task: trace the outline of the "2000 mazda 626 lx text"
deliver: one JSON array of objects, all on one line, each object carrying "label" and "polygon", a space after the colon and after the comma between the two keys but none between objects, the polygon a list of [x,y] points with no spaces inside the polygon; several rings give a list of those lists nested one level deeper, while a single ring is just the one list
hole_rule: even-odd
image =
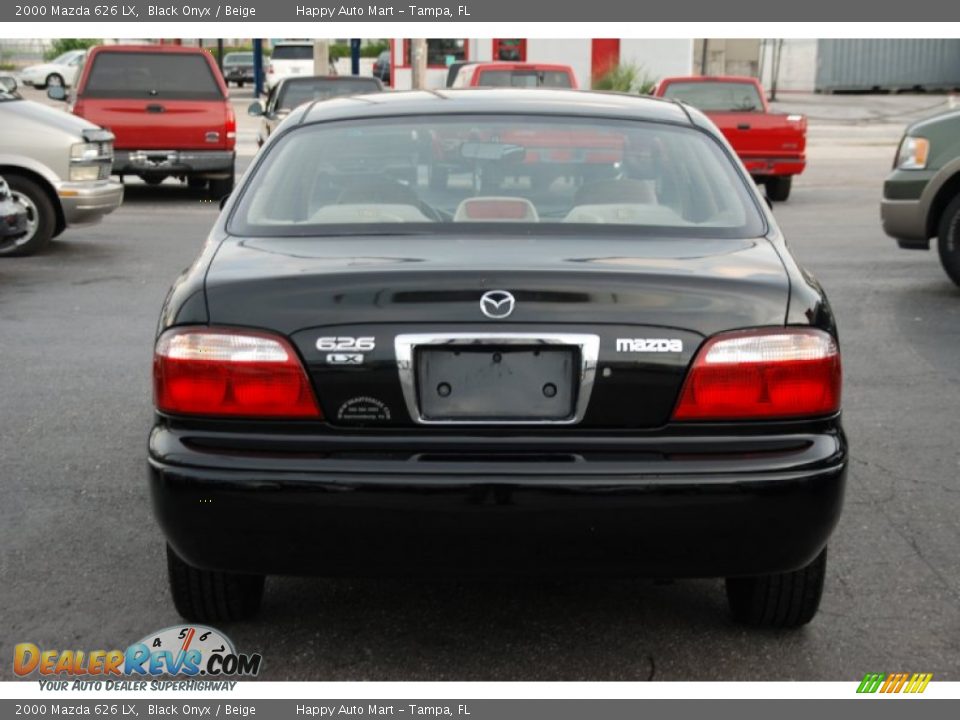
[{"label": "2000 mazda 626 lx text", "polygon": [[820,605],[828,538],[841,512],[848,452],[840,421],[841,367],[834,319],[822,288],[793,259],[765,201],[721,134],[703,114],[674,101],[573,91],[480,89],[379,94],[318,102],[297,108],[270,138],[225,206],[196,262],[176,281],[163,307],[154,354],[155,424],[149,437],[149,476],[156,515],[167,539],[170,584],[178,612],[197,622],[239,619],[257,612],[267,574],[355,575],[624,574],[640,576],[725,578],[732,615],[746,624],[787,627],[808,623]]}]

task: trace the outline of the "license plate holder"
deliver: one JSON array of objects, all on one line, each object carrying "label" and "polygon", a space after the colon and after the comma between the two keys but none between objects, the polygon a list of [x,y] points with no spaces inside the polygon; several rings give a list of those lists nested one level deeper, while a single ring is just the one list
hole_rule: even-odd
[{"label": "license plate holder", "polygon": [[574,347],[532,347],[509,345],[501,347],[421,347],[416,350],[416,370],[420,412],[423,420],[436,422],[451,421],[466,422],[515,421],[562,421],[572,417],[575,411],[575,380],[580,351]]}]

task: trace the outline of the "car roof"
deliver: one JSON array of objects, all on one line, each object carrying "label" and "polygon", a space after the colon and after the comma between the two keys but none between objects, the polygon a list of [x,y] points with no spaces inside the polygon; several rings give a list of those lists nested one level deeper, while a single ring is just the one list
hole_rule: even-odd
[{"label": "car roof", "polygon": [[151,53],[171,53],[194,54],[205,54],[209,51],[203,48],[192,46],[187,46],[151,44],[123,45],[101,45],[91,48],[91,52],[95,53],[110,52]]},{"label": "car roof", "polygon": [[372,84],[381,84],[378,78],[371,76],[339,75],[305,75],[289,76],[281,78],[277,84],[282,85],[298,83],[305,83],[318,81],[329,82],[362,81],[370,82]]},{"label": "car roof", "polygon": [[533,62],[513,61],[479,61],[470,64],[476,69],[484,70],[489,69],[520,70],[552,70],[572,72],[572,66],[561,64]]},{"label": "car roof", "polygon": [[724,83],[722,82],[757,84],[757,79],[749,76],[739,76],[730,75],[726,76],[685,76],[667,77],[662,79],[660,84],[666,84],[698,82],[703,82]]},{"label": "car roof", "polygon": [[695,124],[688,109],[673,100],[620,93],[595,92],[560,89],[477,88],[463,89],[402,91],[325,100],[321,103],[307,104],[297,111],[301,116],[292,122],[308,123],[366,117],[384,117],[436,113],[449,114],[470,113],[493,114],[539,114],[563,116],[581,116],[638,119],[688,125]]}]

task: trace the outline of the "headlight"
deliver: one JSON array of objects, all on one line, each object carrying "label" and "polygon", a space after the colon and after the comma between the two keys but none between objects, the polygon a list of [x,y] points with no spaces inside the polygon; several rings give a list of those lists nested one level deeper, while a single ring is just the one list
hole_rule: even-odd
[{"label": "headlight", "polygon": [[101,154],[101,149],[98,143],[78,143],[71,146],[71,160],[78,162],[92,162],[97,160]]},{"label": "headlight", "polygon": [[901,142],[895,165],[896,169],[912,170],[913,169],[923,169],[926,167],[929,154],[929,141],[924,138],[905,136]]},{"label": "headlight", "polygon": [[101,173],[100,165],[75,165],[70,168],[69,177],[71,182],[75,182],[94,181],[100,179]]}]

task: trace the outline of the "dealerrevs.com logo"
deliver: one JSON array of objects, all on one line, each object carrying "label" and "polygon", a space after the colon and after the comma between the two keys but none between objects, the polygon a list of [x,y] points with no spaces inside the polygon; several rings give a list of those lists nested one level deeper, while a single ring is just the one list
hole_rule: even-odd
[{"label": "dealerrevs.com logo", "polygon": [[[185,677],[195,680],[199,678],[222,681],[230,677],[255,677],[260,671],[262,656],[258,653],[250,654],[238,653],[229,637],[214,628],[196,625],[170,627],[150,634],[122,650],[43,649],[33,643],[19,643],[14,648],[14,673],[19,677],[26,677],[35,673],[49,682],[41,681],[45,689],[68,689],[73,681],[87,680],[88,689],[146,689],[146,681],[139,681],[132,687],[129,678]],[[198,689],[231,689],[235,682],[204,682]],[[156,682],[151,684],[151,689],[190,688]],[[227,684],[230,688],[218,688]]]}]

